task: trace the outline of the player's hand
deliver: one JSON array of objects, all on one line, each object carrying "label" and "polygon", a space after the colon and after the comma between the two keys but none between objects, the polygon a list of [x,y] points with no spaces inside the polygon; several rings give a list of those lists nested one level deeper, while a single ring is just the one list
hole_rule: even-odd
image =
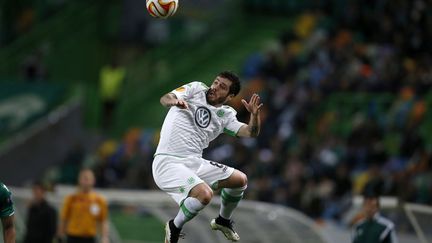
[{"label": "player's hand", "polygon": [[101,238],[101,243],[107,243],[111,242],[109,241],[109,237],[107,236],[104,237],[103,235]]},{"label": "player's hand", "polygon": [[254,93],[251,98],[249,102],[243,99],[241,100],[243,104],[247,110],[249,112],[253,115],[257,115],[259,113],[260,109],[263,105],[260,101],[260,97],[255,93]]},{"label": "player's hand", "polygon": [[177,100],[176,104],[174,105],[182,109],[188,109],[188,103],[186,101],[182,100]]}]

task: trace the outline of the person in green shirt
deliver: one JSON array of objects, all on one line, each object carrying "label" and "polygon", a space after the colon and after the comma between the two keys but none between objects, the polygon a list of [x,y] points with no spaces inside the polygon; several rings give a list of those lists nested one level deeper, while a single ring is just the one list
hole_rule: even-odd
[{"label": "person in green shirt", "polygon": [[357,223],[353,228],[352,243],[398,243],[397,238],[395,232],[395,227],[394,223],[380,215],[379,212],[380,208],[378,195],[373,193],[369,193],[364,195],[363,211],[364,218]]},{"label": "person in green shirt", "polygon": [[0,218],[2,223],[4,243],[15,243],[15,238],[16,236],[14,224],[14,209],[10,190],[2,183],[0,181]]}]

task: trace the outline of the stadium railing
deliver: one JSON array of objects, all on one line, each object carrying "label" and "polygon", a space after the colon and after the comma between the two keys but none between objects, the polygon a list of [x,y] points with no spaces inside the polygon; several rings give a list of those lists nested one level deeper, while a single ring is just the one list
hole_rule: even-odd
[{"label": "stadium railing", "polygon": [[412,204],[413,203],[408,203],[403,206],[405,212],[415,231],[421,243],[428,243],[432,242],[432,229],[430,225],[432,218],[432,207],[424,205]]},{"label": "stadium railing", "polygon": [[[107,198],[110,208],[111,234],[111,242],[138,243],[138,242],[147,243],[161,242],[164,236],[163,225],[165,221],[176,215],[178,207],[165,193],[157,191],[112,190],[97,190]],[[236,222],[235,226],[242,238],[242,242],[255,243],[269,243],[278,242],[295,243],[306,242],[320,243],[331,242],[325,238],[319,226],[309,218],[298,211],[278,205],[245,200],[241,203],[234,216]],[[209,223],[212,218],[218,215],[220,202],[220,197],[215,197],[211,204],[198,215],[198,217],[188,223],[185,228],[187,242],[209,243],[227,242],[223,235],[210,229]],[[24,221],[28,202],[31,198],[31,190],[27,188],[19,188],[10,188],[14,195],[17,214],[17,230],[21,238],[25,230]],[[48,201],[57,207],[61,205],[64,196],[74,191],[75,187],[65,186],[58,186],[54,193],[48,194]]]}]

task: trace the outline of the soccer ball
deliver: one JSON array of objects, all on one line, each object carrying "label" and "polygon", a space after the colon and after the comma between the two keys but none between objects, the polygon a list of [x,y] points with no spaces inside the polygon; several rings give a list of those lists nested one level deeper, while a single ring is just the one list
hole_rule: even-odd
[{"label": "soccer ball", "polygon": [[178,7],[178,0],[146,0],[146,7],[150,15],[157,18],[167,18],[170,16],[174,15]]}]

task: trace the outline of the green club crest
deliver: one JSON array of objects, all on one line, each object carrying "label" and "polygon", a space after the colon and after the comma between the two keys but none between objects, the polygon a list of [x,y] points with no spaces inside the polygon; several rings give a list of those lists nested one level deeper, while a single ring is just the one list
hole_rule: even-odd
[{"label": "green club crest", "polygon": [[223,110],[218,110],[217,113],[218,118],[219,117],[223,117],[225,113]]},{"label": "green club crest", "polygon": [[189,177],[191,178],[188,178],[187,182],[190,184],[192,184],[196,181],[195,180],[193,177]]}]

